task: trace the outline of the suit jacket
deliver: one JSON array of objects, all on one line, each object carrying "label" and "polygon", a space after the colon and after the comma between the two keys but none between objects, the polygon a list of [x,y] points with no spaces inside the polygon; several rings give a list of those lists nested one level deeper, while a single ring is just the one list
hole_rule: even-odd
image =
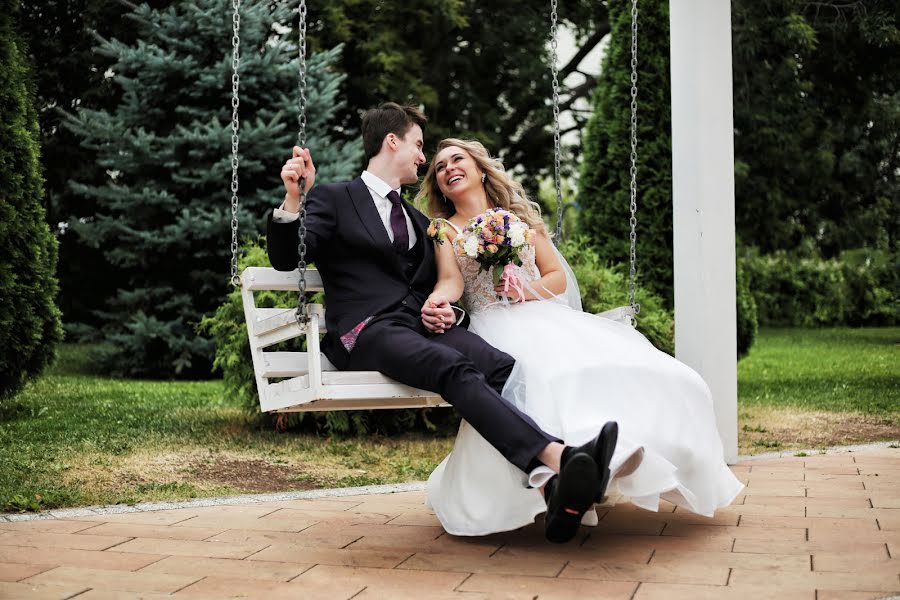
[{"label": "suit jacket", "polygon": [[[436,284],[437,277],[433,245],[427,237],[428,218],[409,204],[404,205],[416,230],[417,243],[422,245],[419,264],[404,264],[414,253],[402,255],[395,251],[367,187],[360,177],[351,181],[314,186],[306,198],[306,262],[313,263],[322,275],[327,300],[326,323],[328,331],[322,345],[323,352],[339,370],[346,367],[350,355],[338,339],[368,318],[378,318],[393,311],[405,308],[418,312]],[[268,254],[274,269],[285,271],[297,269],[299,219],[289,223],[276,223],[270,215],[267,230]]]}]

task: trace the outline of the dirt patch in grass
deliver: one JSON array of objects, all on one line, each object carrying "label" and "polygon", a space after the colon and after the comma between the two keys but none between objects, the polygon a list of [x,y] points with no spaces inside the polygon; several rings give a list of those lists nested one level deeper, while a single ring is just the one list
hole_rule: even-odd
[{"label": "dirt patch in grass", "polygon": [[842,413],[809,411],[787,408],[754,407],[742,409],[739,416],[739,453],[745,455],[796,449],[817,448],[881,441],[895,441],[900,439],[900,420],[894,417],[874,416],[857,413]]},{"label": "dirt patch in grass", "polygon": [[223,456],[194,463],[190,468],[194,478],[207,482],[233,487],[248,492],[275,492],[313,489],[318,487],[315,482],[304,476],[302,471],[295,467],[283,464],[274,464],[262,460]]}]

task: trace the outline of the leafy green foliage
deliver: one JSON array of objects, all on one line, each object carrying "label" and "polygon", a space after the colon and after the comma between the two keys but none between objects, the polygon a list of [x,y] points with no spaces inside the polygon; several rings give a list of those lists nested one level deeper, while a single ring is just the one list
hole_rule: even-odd
[{"label": "leafy green foliage", "polygon": [[763,325],[813,327],[847,325],[894,325],[900,322],[900,300],[896,265],[885,252],[849,252],[836,259],[808,258],[785,252],[764,255],[749,250],[741,260],[759,311],[759,320]]},{"label": "leafy green foliage", "polygon": [[737,355],[738,359],[747,355],[757,335],[758,329],[758,307],[750,288],[750,281],[741,261],[736,261],[736,311]]},{"label": "leafy green foliage", "polygon": [[[596,251],[588,245],[588,240],[583,236],[577,236],[565,240],[560,246],[560,251],[566,258],[575,274],[581,293],[584,312],[597,313],[621,306],[629,305],[629,287],[627,271],[620,265],[613,266],[605,265]],[[638,329],[657,348],[670,354],[674,354],[674,321],[671,312],[665,307],[661,298],[650,290],[639,288],[635,299],[641,308],[638,318]]]},{"label": "leafy green foliage", "polygon": [[[199,0],[158,11],[141,4],[128,17],[138,25],[137,43],[105,39],[96,51],[112,59],[112,81],[121,91],[121,101],[111,110],[82,109],[65,120],[108,175],[103,181],[77,180],[73,189],[96,206],[93,217],[70,225],[84,243],[98,250],[106,262],[116,267],[118,291],[98,314],[103,322],[101,337],[110,345],[103,356],[111,373],[161,377],[208,374],[214,351],[212,344],[194,333],[202,316],[220,303],[227,284],[230,212],[229,191],[231,123],[230,77],[231,51],[223,34],[222,3],[217,0]],[[282,196],[277,171],[295,140],[296,48],[290,36],[274,33],[276,25],[290,21],[290,8],[283,4],[244,4],[241,21],[241,122],[240,221],[244,231],[259,232],[265,214]],[[346,177],[355,171],[360,155],[359,143],[339,145],[330,140],[329,120],[342,105],[337,96],[341,78],[329,69],[341,53],[338,47],[310,57],[308,83],[308,144],[315,149],[320,182]]]},{"label": "leafy green foliage", "polygon": [[53,359],[56,346],[62,336],[59,311],[56,305],[57,285],[56,275],[57,245],[44,219],[42,204],[42,177],[39,156],[37,115],[33,105],[32,84],[21,41],[13,26],[13,19],[18,7],[18,0],[1,0],[0,5],[0,288],[3,298],[0,308],[0,401],[22,388],[27,379],[37,376]]},{"label": "leafy green foliage", "polygon": [[[608,4],[612,33],[593,100],[593,114],[587,125],[578,195],[581,228],[604,262],[626,263],[629,257],[630,105],[630,78],[631,18],[630,3],[617,2]],[[637,248],[640,283],[661,297],[666,307],[671,308],[673,303],[671,145],[668,2],[661,0],[649,0],[641,3],[639,20],[640,56],[638,67],[639,91],[637,190],[638,203]]]}]

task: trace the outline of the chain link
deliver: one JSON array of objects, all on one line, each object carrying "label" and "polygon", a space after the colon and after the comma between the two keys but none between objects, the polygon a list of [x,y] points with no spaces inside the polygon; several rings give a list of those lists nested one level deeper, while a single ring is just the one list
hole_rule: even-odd
[{"label": "chain link", "polygon": [[[300,0],[298,12],[299,17],[298,30],[298,94],[299,98],[298,111],[298,132],[297,143],[302,149],[306,144],[306,110],[307,106],[306,91],[306,39],[307,13],[306,0]],[[306,251],[306,218],[307,214],[306,207],[305,178],[301,178],[298,183],[300,192],[300,209],[298,235],[298,269],[299,273],[298,296],[296,315],[297,322],[302,326],[308,324],[309,316],[307,312]]]},{"label": "chain link", "polygon": [[551,0],[551,21],[550,36],[551,58],[552,88],[552,101],[554,125],[554,182],[556,197],[556,224],[554,242],[558,247],[561,240],[563,217],[563,203],[561,185],[561,154],[559,94],[559,86],[557,62],[558,58],[558,17],[557,12],[558,0]]},{"label": "chain link", "polygon": [[640,311],[640,306],[636,301],[637,274],[636,267],[636,231],[637,221],[636,217],[637,205],[637,95],[638,91],[637,34],[638,15],[637,0],[632,0],[631,23],[632,42],[631,47],[631,135],[630,176],[630,304],[636,316]]},{"label": "chain link", "polygon": [[232,22],[233,28],[232,44],[233,48],[232,59],[232,128],[231,145],[232,152],[231,161],[232,172],[231,183],[231,235],[231,284],[235,287],[241,287],[241,282],[238,272],[239,238],[238,231],[238,178],[239,158],[238,154],[239,146],[239,89],[240,77],[239,73],[240,61],[240,0],[232,0],[233,8]]}]

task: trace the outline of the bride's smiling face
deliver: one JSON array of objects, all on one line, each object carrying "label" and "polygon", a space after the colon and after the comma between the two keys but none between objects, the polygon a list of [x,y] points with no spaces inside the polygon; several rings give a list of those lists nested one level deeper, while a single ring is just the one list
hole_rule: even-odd
[{"label": "bride's smiling face", "polygon": [[447,199],[452,200],[467,191],[483,185],[482,178],[483,173],[479,168],[472,156],[465,150],[457,146],[448,146],[439,152],[434,158],[436,181],[441,192]]}]

